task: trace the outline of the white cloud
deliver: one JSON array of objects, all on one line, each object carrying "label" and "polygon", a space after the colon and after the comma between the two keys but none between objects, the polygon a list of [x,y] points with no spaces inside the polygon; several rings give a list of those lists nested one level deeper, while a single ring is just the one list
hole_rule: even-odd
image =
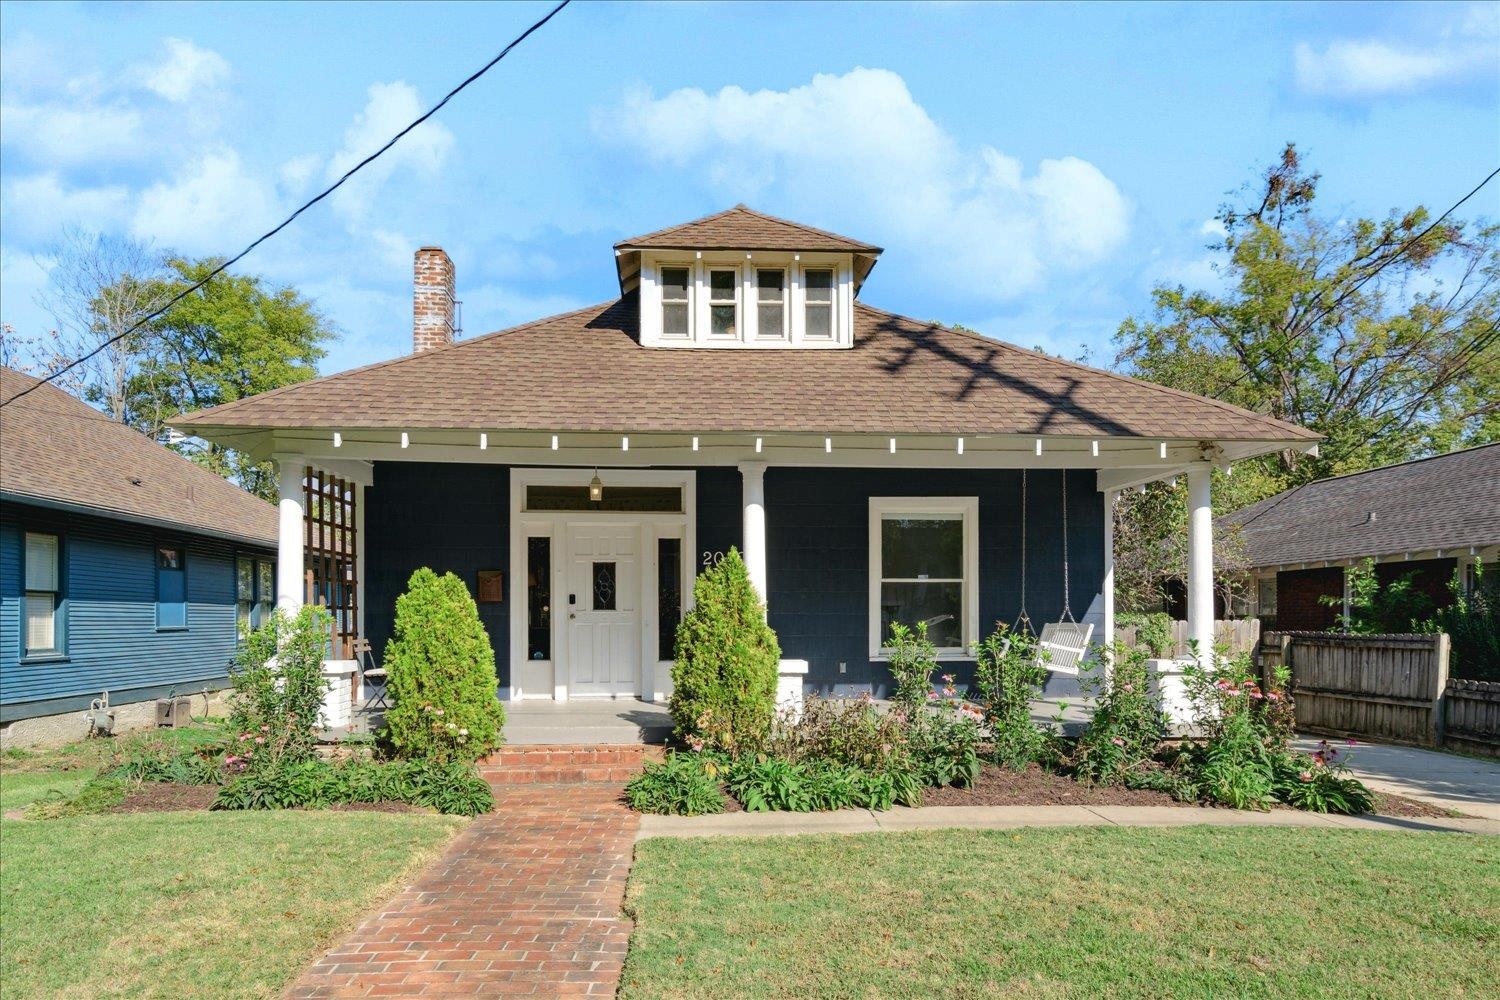
[{"label": "white cloud", "polygon": [[134,235],[183,252],[195,254],[225,253],[238,249],[238,245],[274,223],[278,204],[268,184],[245,167],[236,151],[227,147],[207,153],[188,163],[173,179],[154,184],[141,193],[131,225]]},{"label": "white cloud", "polygon": [[1376,39],[1336,39],[1320,50],[1302,41],[1293,50],[1297,84],[1304,92],[1323,97],[1354,98],[1410,93],[1441,83],[1459,81],[1486,71],[1492,76],[1500,69],[1500,49],[1494,42],[1500,35],[1500,5],[1484,4],[1471,6],[1457,22],[1446,27],[1431,41],[1396,44]]},{"label": "white cloud", "polygon": [[[429,121],[402,138],[397,144],[351,179],[333,196],[335,207],[353,222],[364,220],[383,186],[398,172],[411,172],[425,178],[438,174],[454,142],[453,134],[443,125]],[[345,131],[343,145],[327,164],[326,176],[329,181],[336,179],[382,145],[424,111],[416,89],[403,82],[375,83],[369,88],[367,104]]]},{"label": "white cloud", "polygon": [[23,150],[31,158],[52,163],[71,164],[130,158],[140,153],[144,145],[142,117],[138,110],[122,102],[107,105],[48,103],[35,104],[8,103],[0,106],[0,116],[5,122],[5,143]]},{"label": "white cloud", "polygon": [[1051,271],[1077,268],[1103,259],[1123,243],[1129,228],[1130,206],[1115,184],[1091,163],[1071,156],[1041,161],[1030,175],[1019,161],[989,146],[965,149],[915,101],[900,76],[887,70],[857,68],[843,75],[817,74],[810,84],[785,91],[748,92],[732,85],[712,94],[690,87],[656,98],[647,90],[629,91],[620,107],[595,114],[597,133],[660,163],[696,172],[728,200],[751,200],[773,191],[777,202],[811,223],[826,225],[839,218],[864,220],[849,235],[904,247],[933,278],[985,299],[1007,299],[1034,287]]},{"label": "white cloud", "polygon": [[230,64],[216,52],[199,47],[185,39],[169,37],[164,40],[167,51],[166,60],[156,65],[141,68],[143,86],[164,99],[174,103],[184,103],[202,91],[215,89],[229,78]]},{"label": "white cloud", "polygon": [[69,187],[55,171],[16,178],[6,183],[3,190],[4,224],[7,240],[26,239],[46,242],[56,238],[58,231],[67,226],[79,226],[95,230],[106,229],[120,224],[128,215],[130,192],[123,186]]}]

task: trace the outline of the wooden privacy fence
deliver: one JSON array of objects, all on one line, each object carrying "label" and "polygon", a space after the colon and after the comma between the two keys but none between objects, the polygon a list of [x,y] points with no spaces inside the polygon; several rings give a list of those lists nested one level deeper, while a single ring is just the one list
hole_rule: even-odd
[{"label": "wooden privacy fence", "polygon": [[[1234,620],[1214,620],[1214,646],[1224,648],[1230,656],[1254,651],[1260,638],[1261,628],[1259,619],[1238,619]],[[1175,658],[1188,655],[1188,625],[1186,621],[1175,620],[1171,622],[1173,649],[1170,655]],[[1138,643],[1138,628],[1134,626],[1116,626],[1114,639],[1133,649]]]},{"label": "wooden privacy fence", "polygon": [[1448,679],[1449,645],[1448,635],[1354,635],[1307,632],[1266,632],[1256,655],[1263,679],[1268,682],[1273,669],[1282,664],[1289,666],[1298,728],[1311,732],[1457,749],[1500,756],[1500,684]]}]

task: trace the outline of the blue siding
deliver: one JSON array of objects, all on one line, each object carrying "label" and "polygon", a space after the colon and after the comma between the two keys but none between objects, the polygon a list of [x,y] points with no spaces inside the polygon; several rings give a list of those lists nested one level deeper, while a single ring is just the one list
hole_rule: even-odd
[{"label": "blue siding", "polygon": [[[107,689],[118,702],[128,700],[129,692],[175,686],[185,692],[207,685],[221,686],[236,645],[233,561],[236,549],[229,541],[164,532],[122,521],[7,503],[0,506],[0,712],[6,720],[72,709]],[[26,530],[56,532],[63,538],[65,660],[22,662],[20,623],[22,537]],[[186,550],[187,629],[176,631],[158,631],[156,613],[155,545],[170,540]],[[268,558],[270,549],[241,549]]]},{"label": "blue siding", "polygon": [[424,565],[439,573],[454,571],[474,594],[478,570],[502,570],[506,589],[505,602],[479,604],[479,612],[495,652],[499,687],[508,689],[509,604],[515,593],[509,571],[509,468],[502,466],[432,463],[376,462],[373,486],[365,491],[366,570],[365,625],[377,659],[382,656],[392,633],[396,599],[403,593],[412,572]]},{"label": "blue siding", "polygon": [[[1021,473],[1013,470],[911,470],[770,468],[766,475],[770,623],[778,635],[784,656],[809,660],[808,688],[821,693],[886,692],[891,678],[884,665],[868,657],[868,499],[873,496],[977,496],[979,500],[979,609],[981,634],[997,621],[1012,622],[1020,609],[1019,557]],[[1035,625],[1057,620],[1062,611],[1062,472],[1049,470],[1029,473],[1027,609]],[[1072,612],[1081,619],[1103,580],[1103,507],[1092,470],[1069,471],[1068,490]],[[972,663],[945,665],[965,685],[972,679]],[[838,674],[838,663],[846,663],[846,673]]]},{"label": "blue siding", "polygon": [[[771,468],[766,475],[771,620],[786,656],[809,660],[808,688],[825,693],[886,692],[890,674],[868,658],[868,499],[872,496],[979,496],[980,620],[983,630],[999,619],[1009,623],[1019,611],[1020,472],[1016,471],[912,470]],[[374,487],[366,492],[366,628],[378,657],[390,637],[394,605],[412,571],[421,566],[457,573],[473,591],[478,570],[509,568],[509,470],[505,467],[461,464],[376,462]],[[1028,610],[1037,625],[1057,619],[1062,610],[1061,472],[1030,473]],[[1092,470],[1068,472],[1072,609],[1081,618],[1102,582],[1103,509]],[[698,468],[697,473],[697,553],[723,551],[741,543],[741,476],[734,468]],[[508,572],[506,603],[479,605],[496,654],[499,689],[503,697],[509,688],[509,602],[517,596]],[[951,665],[964,684],[972,677],[972,664]]]}]

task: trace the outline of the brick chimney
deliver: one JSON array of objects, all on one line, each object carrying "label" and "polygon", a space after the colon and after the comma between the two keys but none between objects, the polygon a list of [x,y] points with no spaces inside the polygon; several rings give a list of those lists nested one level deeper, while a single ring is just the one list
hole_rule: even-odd
[{"label": "brick chimney", "polygon": [[441,247],[425,246],[416,251],[414,257],[414,297],[413,354],[452,343],[455,335],[455,280],[453,262]]}]

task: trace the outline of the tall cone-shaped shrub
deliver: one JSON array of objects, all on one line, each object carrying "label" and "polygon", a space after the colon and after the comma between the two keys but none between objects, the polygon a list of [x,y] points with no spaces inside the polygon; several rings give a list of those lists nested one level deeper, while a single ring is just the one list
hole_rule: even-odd
[{"label": "tall cone-shaped shrub", "polygon": [[499,745],[505,714],[496,694],[497,682],[493,650],[475,603],[463,581],[450,572],[441,577],[425,566],[412,574],[406,591],[397,601],[393,637],[387,645],[383,665],[387,671],[392,704],[384,719],[383,741],[393,756],[442,762],[475,761]]},{"label": "tall cone-shaped shrub", "polygon": [[780,651],[776,636],[766,622],[763,606],[750,582],[744,562],[736,549],[732,548],[724,559],[698,576],[694,585],[694,607],[682,620],[676,633],[676,657],[672,671],[674,688],[669,707],[675,724],[674,735],[687,744],[734,752],[752,747],[767,731],[774,713]]}]

